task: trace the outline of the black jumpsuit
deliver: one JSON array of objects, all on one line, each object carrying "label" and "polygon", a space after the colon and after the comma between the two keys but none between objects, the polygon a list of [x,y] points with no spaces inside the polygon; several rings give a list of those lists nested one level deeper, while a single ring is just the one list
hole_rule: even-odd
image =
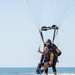
[{"label": "black jumpsuit", "polygon": [[[48,53],[43,53],[41,58],[41,62],[39,63],[38,68],[42,68],[41,67],[46,65],[46,63],[47,65],[50,60],[50,54]],[[48,67],[45,71],[45,73],[48,73]]]},{"label": "black jumpsuit", "polygon": [[[57,62],[57,55],[56,55],[57,53],[56,53],[56,49],[57,49],[56,45],[54,44],[51,45],[51,46],[48,46],[49,49],[49,52],[52,52],[54,56],[54,58],[53,58],[53,63],[52,63],[52,66],[51,66],[53,70],[53,72],[56,72],[56,62]],[[44,64],[45,62],[49,62],[50,61],[50,53],[48,53],[46,54],[44,53],[42,54],[42,57],[41,57],[41,63],[38,66],[40,68],[45,65]],[[45,70],[45,73],[48,73],[48,68]],[[42,63],[43,60],[44,60],[44,63]],[[45,60],[44,59],[45,59]]]}]

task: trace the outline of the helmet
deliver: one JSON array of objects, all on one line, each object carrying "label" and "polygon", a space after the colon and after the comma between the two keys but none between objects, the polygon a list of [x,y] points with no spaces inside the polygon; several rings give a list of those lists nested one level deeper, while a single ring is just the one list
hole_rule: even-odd
[{"label": "helmet", "polygon": [[47,42],[51,43],[51,40],[49,39],[47,39],[46,43],[49,43]]}]

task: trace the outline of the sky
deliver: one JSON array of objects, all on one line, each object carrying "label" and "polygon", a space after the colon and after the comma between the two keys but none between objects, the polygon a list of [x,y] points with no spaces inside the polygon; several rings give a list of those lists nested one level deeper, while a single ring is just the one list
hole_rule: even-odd
[{"label": "sky", "polygon": [[[39,46],[41,45],[41,51],[43,51],[42,48],[43,50],[42,40],[40,43],[40,35],[38,29],[39,27],[46,26],[52,26],[53,24],[57,24],[55,25],[59,26],[59,30],[58,35],[57,35],[54,43],[55,43],[62,52],[62,54],[59,58],[59,63],[57,63],[57,67],[75,67],[75,58],[74,60],[75,54],[75,20],[75,1],[73,0],[68,0],[70,1],[68,5],[67,6],[68,1],[62,0],[61,1],[57,0],[57,2],[54,0],[54,3],[52,3],[52,0],[37,0],[39,1],[31,0],[26,1],[22,0],[0,0],[0,67],[37,67],[37,65],[40,61],[41,53],[40,55],[37,51]],[[45,40],[46,41],[49,37],[52,41],[52,37],[53,31],[49,31],[47,32],[43,32]],[[71,2],[72,1],[74,2]]]}]

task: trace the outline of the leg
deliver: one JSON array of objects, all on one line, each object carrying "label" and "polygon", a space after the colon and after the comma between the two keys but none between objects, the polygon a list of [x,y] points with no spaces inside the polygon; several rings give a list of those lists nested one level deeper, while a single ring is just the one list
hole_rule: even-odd
[{"label": "leg", "polygon": [[45,71],[45,74],[48,75],[48,67]]},{"label": "leg", "polygon": [[54,75],[57,75],[57,72],[54,72]]},{"label": "leg", "polygon": [[57,67],[53,66],[52,67],[54,74],[55,75],[57,75],[56,68]]},{"label": "leg", "polygon": [[45,74],[48,75],[48,73]]},{"label": "leg", "polygon": [[52,70],[53,68],[54,75],[57,75],[56,66],[56,61],[54,61],[52,65]]}]

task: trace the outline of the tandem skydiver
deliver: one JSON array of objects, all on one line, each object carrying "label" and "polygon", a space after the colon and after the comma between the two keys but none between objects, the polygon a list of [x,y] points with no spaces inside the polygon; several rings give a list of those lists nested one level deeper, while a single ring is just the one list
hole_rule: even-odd
[{"label": "tandem skydiver", "polygon": [[46,47],[48,46],[44,47],[44,52],[42,52],[42,54],[40,62],[38,65],[37,70],[36,70],[38,74],[41,74],[44,70],[45,72],[45,74],[48,75],[48,67],[47,68],[43,68],[47,65],[49,65],[49,66],[52,65],[52,59],[50,58],[53,58],[53,53],[50,53],[48,47]]},{"label": "tandem skydiver", "polygon": [[[55,75],[57,75],[56,67],[56,63],[58,60],[58,56],[62,55],[61,54],[61,51],[57,48],[55,44],[51,43],[51,40],[49,38],[44,46],[45,47],[43,48],[48,47],[49,53],[50,55],[49,56],[50,60],[49,60],[47,65],[43,66],[43,70],[42,68],[41,73],[44,71],[47,71],[45,70],[49,68],[47,67],[52,67],[54,74]],[[44,52],[40,51],[40,49],[37,51],[43,55]],[[48,74],[47,72],[46,75]],[[48,59],[48,58],[47,57],[47,59]],[[38,66],[38,68],[39,68],[39,67]]]}]

